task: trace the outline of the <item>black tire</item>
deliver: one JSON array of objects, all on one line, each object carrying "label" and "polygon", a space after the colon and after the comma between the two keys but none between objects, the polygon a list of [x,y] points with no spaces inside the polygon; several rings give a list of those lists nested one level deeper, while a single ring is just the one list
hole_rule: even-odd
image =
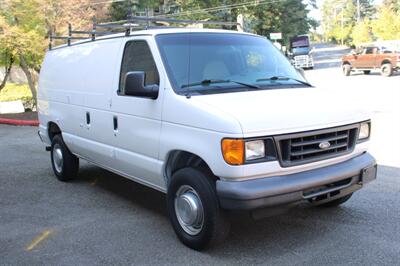
[{"label": "black tire", "polygon": [[342,66],[343,74],[346,76],[350,76],[351,70],[351,66],[349,64],[345,64]]},{"label": "black tire", "polygon": [[353,193],[350,194],[345,196],[329,202],[328,202],[320,205],[318,206],[330,208],[331,207],[336,207],[344,203],[350,199],[353,194]]},{"label": "black tire", "polygon": [[362,72],[366,75],[368,75],[372,72],[369,70],[365,70]]},{"label": "black tire", "polygon": [[387,63],[381,66],[381,75],[387,77],[388,77],[392,76],[393,72],[393,68],[392,68],[391,64]]},{"label": "black tire", "polygon": [[[168,187],[167,198],[167,207],[171,223],[175,232],[182,243],[191,248],[197,250],[201,250],[221,242],[229,235],[230,225],[224,210],[220,209],[218,199],[216,194],[215,181],[213,176],[205,171],[200,170],[193,168],[183,168],[174,173]],[[188,233],[184,226],[180,223],[176,209],[178,198],[177,196],[182,189],[188,187],[192,188],[200,200],[203,212],[201,216],[202,218],[201,226],[197,227],[198,232]]]},{"label": "black tire", "polygon": [[[51,162],[54,173],[59,181],[68,181],[75,178],[77,176],[79,168],[79,159],[73,154],[69,150],[65,144],[60,134],[53,136],[52,142],[51,149],[50,155],[51,153]],[[61,163],[58,163],[57,157],[59,159],[59,153],[61,153]]]}]

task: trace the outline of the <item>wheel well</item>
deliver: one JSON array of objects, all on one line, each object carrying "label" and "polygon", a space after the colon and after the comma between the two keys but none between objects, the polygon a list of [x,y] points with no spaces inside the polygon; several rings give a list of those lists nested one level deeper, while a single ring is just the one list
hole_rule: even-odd
[{"label": "wheel well", "polygon": [[346,61],[344,61],[342,65],[344,66],[345,65],[350,65],[351,66],[350,62]]},{"label": "wheel well", "polygon": [[53,122],[49,122],[48,125],[48,135],[51,141],[55,135],[60,134],[61,134],[61,131],[57,124]]},{"label": "wheel well", "polygon": [[[164,176],[167,187],[173,174],[178,170],[186,167],[190,167],[199,168],[210,173],[214,177],[210,168],[206,162],[200,157],[192,153],[184,151],[173,151],[169,154],[164,172]],[[217,177],[214,178],[217,179]]]},{"label": "wheel well", "polygon": [[390,60],[383,60],[381,64],[381,66],[385,64],[391,64]]}]

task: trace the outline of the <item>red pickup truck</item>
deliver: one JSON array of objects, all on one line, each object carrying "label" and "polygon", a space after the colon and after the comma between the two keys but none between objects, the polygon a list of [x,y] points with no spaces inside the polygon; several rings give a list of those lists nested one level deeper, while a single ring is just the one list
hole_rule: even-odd
[{"label": "red pickup truck", "polygon": [[392,75],[394,71],[400,71],[400,52],[395,52],[384,47],[372,46],[367,47],[362,47],[358,49],[350,54],[342,57],[342,66],[343,72],[345,76],[349,76],[352,71],[362,71],[366,74],[369,74],[373,70],[380,70],[381,74],[388,77]]}]

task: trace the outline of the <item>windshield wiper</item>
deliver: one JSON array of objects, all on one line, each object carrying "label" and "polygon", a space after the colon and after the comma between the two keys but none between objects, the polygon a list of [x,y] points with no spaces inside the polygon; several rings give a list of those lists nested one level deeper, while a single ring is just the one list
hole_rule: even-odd
[{"label": "windshield wiper", "polygon": [[262,78],[255,80],[258,82],[262,81],[266,81],[285,80],[292,80],[300,83],[307,86],[312,87],[314,87],[309,83],[304,81],[289,77],[281,76],[273,76],[271,77],[266,78]]},{"label": "windshield wiper", "polygon": [[202,85],[205,86],[212,84],[221,83],[234,83],[250,88],[258,89],[261,88],[257,85],[245,83],[237,81],[230,80],[214,79],[205,79],[199,82],[196,82],[188,84],[182,85],[181,88],[185,88]]}]

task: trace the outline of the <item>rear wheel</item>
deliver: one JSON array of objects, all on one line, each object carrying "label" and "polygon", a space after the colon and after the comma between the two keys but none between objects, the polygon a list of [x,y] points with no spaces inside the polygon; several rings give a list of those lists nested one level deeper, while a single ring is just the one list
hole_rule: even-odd
[{"label": "rear wheel", "polygon": [[366,75],[370,74],[371,71],[369,70],[365,70],[362,72]]},{"label": "rear wheel", "polygon": [[342,66],[343,73],[345,76],[349,76],[351,72],[351,66],[348,64],[346,64]]},{"label": "rear wheel", "polygon": [[54,136],[52,140],[51,151],[51,161],[53,170],[57,178],[61,181],[68,181],[76,177],[78,172],[79,166],[79,160],[76,156],[72,154],[66,146],[60,134]]},{"label": "rear wheel", "polygon": [[219,206],[215,188],[215,180],[211,175],[203,171],[193,168],[184,168],[173,174],[172,179],[168,187],[167,198],[167,206],[170,219],[175,232],[182,243],[191,248],[196,250],[200,250],[224,240],[229,233],[230,225],[225,213]]},{"label": "rear wheel", "polygon": [[393,74],[393,70],[391,64],[387,63],[381,66],[381,75],[387,77],[391,76]]},{"label": "rear wheel", "polygon": [[318,206],[325,207],[336,207],[344,203],[350,199],[353,194],[352,193],[350,194],[345,196],[329,202],[320,205]]}]

